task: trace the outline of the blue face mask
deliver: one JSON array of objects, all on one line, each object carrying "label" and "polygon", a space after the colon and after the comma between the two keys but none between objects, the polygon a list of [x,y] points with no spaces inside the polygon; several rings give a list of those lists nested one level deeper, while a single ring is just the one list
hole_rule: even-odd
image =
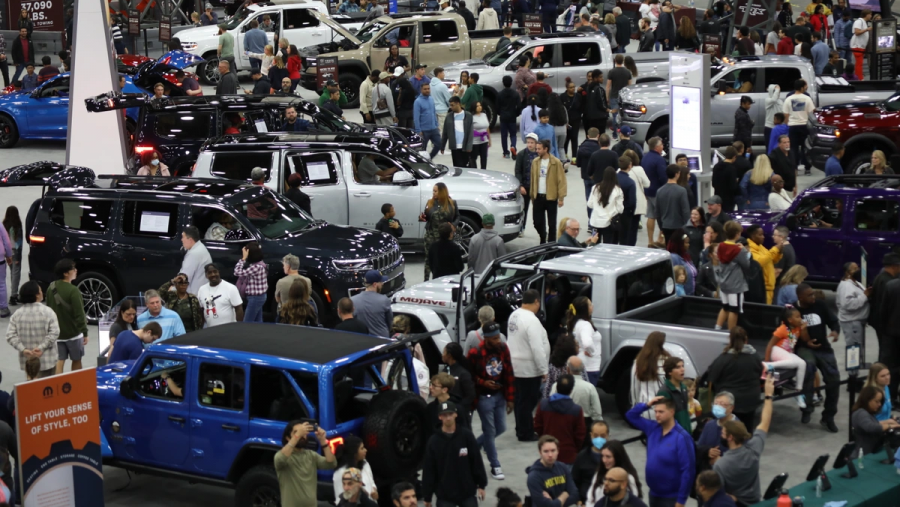
[{"label": "blue face mask", "polygon": [[605,444],[607,442],[605,438],[601,437],[596,437],[592,439],[592,445],[597,449],[601,449]]},{"label": "blue face mask", "polygon": [[712,413],[715,418],[718,419],[725,417],[726,413],[726,409],[723,407],[719,405],[713,405],[712,409]]},{"label": "blue face mask", "polygon": [[159,161],[158,159],[155,159],[151,161],[151,164],[155,166],[158,166],[160,162]]}]

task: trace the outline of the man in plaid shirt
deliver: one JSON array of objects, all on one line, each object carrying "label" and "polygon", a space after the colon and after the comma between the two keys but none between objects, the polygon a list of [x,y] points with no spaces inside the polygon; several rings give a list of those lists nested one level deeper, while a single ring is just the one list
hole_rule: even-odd
[{"label": "man in plaid shirt", "polygon": [[501,340],[499,323],[491,323],[483,327],[483,341],[468,352],[468,358],[476,384],[477,408],[482,424],[483,433],[477,440],[487,454],[491,467],[491,475],[494,479],[501,480],[505,478],[501,468],[494,440],[506,430],[506,415],[513,411],[514,401],[514,377],[510,353],[506,344]]},{"label": "man in plaid shirt", "polygon": [[58,356],[57,341],[60,331],[56,314],[51,308],[43,304],[43,294],[38,284],[32,280],[23,284],[19,292],[20,302],[24,305],[13,314],[8,327],[6,337],[9,344],[19,352],[20,367],[24,372],[26,360],[37,356],[40,360],[40,371],[39,378],[51,376],[55,373]]}]

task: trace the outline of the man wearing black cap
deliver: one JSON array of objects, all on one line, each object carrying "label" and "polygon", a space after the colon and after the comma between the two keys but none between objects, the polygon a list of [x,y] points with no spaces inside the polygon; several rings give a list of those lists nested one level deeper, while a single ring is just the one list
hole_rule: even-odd
[{"label": "man wearing black cap", "polygon": [[[883,258],[882,264],[883,268],[874,279],[869,291],[868,297],[870,305],[870,312],[867,323],[875,329],[879,346],[878,361],[884,363],[892,348],[890,344],[886,344],[886,332],[885,327],[886,317],[881,308],[885,306],[886,290],[886,284],[900,275],[900,255],[893,253],[888,253]],[[892,377],[899,376],[892,373]],[[896,391],[891,392],[896,396]]]},{"label": "man wearing black cap", "polygon": [[254,82],[253,91],[245,90],[245,94],[264,95],[269,95],[272,88],[267,76],[263,75],[259,67],[253,67],[251,71],[251,77]]},{"label": "man wearing black cap", "polygon": [[643,158],[643,150],[639,144],[631,140],[631,136],[634,132],[630,126],[625,125],[619,128],[619,140],[612,148],[618,155],[619,157],[623,156],[626,150],[631,149],[637,154],[639,158]]},{"label": "man wearing black cap", "polygon": [[723,211],[723,201],[721,197],[717,195],[714,195],[705,201],[707,205],[706,223],[712,221],[716,221],[723,225],[727,222],[732,220],[729,214]]},{"label": "man wearing black cap", "polygon": [[415,72],[414,76],[409,79],[411,85],[415,91],[417,96],[420,94],[421,85],[430,83],[430,79],[425,76],[427,65],[420,63],[415,66]]},{"label": "man wearing black cap", "polygon": [[748,152],[751,151],[752,141],[752,133],[755,122],[751,118],[748,112],[754,102],[751,97],[745,95],[741,97],[739,108],[735,111],[735,121],[733,135],[733,141],[741,141]]},{"label": "man wearing black cap", "polygon": [[342,89],[341,91],[338,84],[334,79],[330,79],[326,82],[326,86],[319,98],[318,104],[321,108],[327,101],[331,99],[331,94],[336,91],[340,93],[338,104],[342,109],[348,105],[348,100]]},{"label": "man wearing black cap", "polygon": [[365,290],[351,297],[355,312],[355,317],[365,324],[372,335],[386,338],[390,337],[390,331],[393,321],[390,299],[380,293],[387,279],[376,270],[368,270],[365,275]]},{"label": "man wearing black cap", "polygon": [[422,488],[425,507],[431,507],[432,496],[437,496],[438,505],[444,506],[477,507],[479,500],[484,500],[485,494],[484,489],[487,485],[487,478],[480,453],[480,448],[472,432],[456,425],[457,409],[453,401],[444,401],[439,408],[439,416],[442,424],[440,430],[431,436],[428,442],[423,463]]}]

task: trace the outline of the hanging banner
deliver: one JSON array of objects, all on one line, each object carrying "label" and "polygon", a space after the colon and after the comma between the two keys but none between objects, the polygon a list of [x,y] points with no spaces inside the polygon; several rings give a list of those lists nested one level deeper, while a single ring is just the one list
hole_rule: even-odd
[{"label": "hanging banner", "polygon": [[[736,9],[735,22],[736,26],[741,25],[751,27],[763,24],[768,20],[767,10],[762,0],[736,0]],[[746,22],[744,22],[744,15],[749,9],[749,15]]]},{"label": "hanging banner", "polygon": [[172,36],[172,16],[161,16],[159,22],[159,42],[167,42],[171,41]]},{"label": "hanging banner", "polygon": [[[64,2],[60,0],[21,0],[10,2],[10,13],[14,13],[16,19],[18,18],[21,10],[27,10],[36,31],[64,31],[65,27],[63,6]],[[11,27],[14,23],[15,22],[11,22]]]},{"label": "hanging banner", "polygon": [[338,83],[338,57],[319,57],[317,63],[317,89],[322,90],[330,79]]},{"label": "hanging banner", "polygon": [[24,507],[102,507],[104,503],[103,478],[101,464],[100,420],[95,369],[91,368],[23,383],[16,385],[16,410],[18,443],[20,456],[19,475]]},{"label": "hanging banner", "polygon": [[539,14],[523,14],[523,24],[526,31],[528,35],[538,35],[543,33],[542,16]]},{"label": "hanging banner", "polygon": [[140,35],[140,11],[136,9],[128,9],[128,35]]}]

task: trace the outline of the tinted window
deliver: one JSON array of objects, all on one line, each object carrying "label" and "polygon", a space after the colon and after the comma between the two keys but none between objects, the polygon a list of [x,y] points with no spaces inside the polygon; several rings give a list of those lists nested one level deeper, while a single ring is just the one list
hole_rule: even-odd
[{"label": "tinted window", "polygon": [[138,391],[145,396],[170,399],[179,401],[183,400],[183,389],[185,385],[186,371],[186,362],[159,357],[146,359],[140,371]]},{"label": "tinted window", "polygon": [[900,226],[898,218],[900,205],[895,201],[871,199],[871,200],[857,201],[855,211],[855,229],[862,231],[889,231],[896,232]]},{"label": "tinted window", "polygon": [[617,313],[622,313],[651,304],[674,294],[674,283],[671,263],[666,261],[620,275],[616,282]]},{"label": "tinted window", "polygon": [[266,182],[270,180],[270,172],[275,154],[271,152],[230,152],[228,153],[219,153],[214,155],[211,170],[211,174],[218,177],[229,179],[250,181],[250,175],[253,168],[260,167],[266,171]]},{"label": "tinted window", "polygon": [[156,237],[174,237],[178,228],[178,204],[165,202],[125,201],[122,219],[122,234]]},{"label": "tinted window", "polygon": [[536,73],[538,68],[550,68],[553,64],[553,55],[555,46],[551,45],[545,46],[538,46],[527,49],[526,54],[530,54],[534,59],[531,67]]},{"label": "tinted window", "polygon": [[315,27],[319,25],[318,21],[314,16],[310,14],[309,9],[304,8],[300,9],[294,8],[296,9],[287,9],[284,11],[285,19],[285,24],[284,29],[296,29],[310,27]]},{"label": "tinted window", "polygon": [[156,135],[163,138],[176,139],[207,139],[210,135],[211,116],[209,113],[193,112],[173,112],[169,113],[159,113],[155,114],[156,120]]},{"label": "tinted window", "polygon": [[41,88],[40,97],[68,97],[69,93],[70,81],[69,76],[64,76],[50,81]]},{"label": "tinted window", "polygon": [[300,174],[303,179],[301,186],[319,186],[336,184],[338,180],[337,171],[332,153],[319,153],[317,154],[305,153],[303,154],[293,154],[288,156],[289,171],[285,171],[287,175],[295,173]]},{"label": "tinted window", "polygon": [[243,369],[219,364],[202,363],[199,370],[198,401],[203,405],[227,409],[240,410],[244,409],[245,387],[245,373]]},{"label": "tinted window", "polygon": [[261,234],[270,239],[279,238],[286,235],[300,231],[313,222],[313,218],[304,212],[292,202],[279,194],[269,192],[262,196],[254,198],[240,205],[240,211],[245,216],[256,226]]},{"label": "tinted window", "polygon": [[296,419],[308,417],[307,409],[282,371],[263,367],[251,366],[250,393],[250,417],[275,420],[287,422]]},{"label": "tinted window", "polygon": [[779,67],[777,68],[765,68],[765,78],[764,89],[767,90],[769,85],[774,84],[780,86],[782,92],[792,92],[794,88],[794,83],[798,80],[802,78],[799,68],[787,67],[783,68]]},{"label": "tinted window", "polygon": [[458,30],[454,21],[428,21],[422,23],[422,35],[424,43],[435,43],[453,41],[458,40]]},{"label": "tinted window", "polygon": [[61,199],[55,199],[50,212],[50,221],[59,226],[89,232],[103,232],[108,228],[113,202],[105,200],[84,200],[80,201]]},{"label": "tinted window", "polygon": [[562,45],[562,50],[563,66],[577,66],[596,65],[601,63],[600,48],[598,44],[593,42],[580,42],[578,43],[570,43]]}]

